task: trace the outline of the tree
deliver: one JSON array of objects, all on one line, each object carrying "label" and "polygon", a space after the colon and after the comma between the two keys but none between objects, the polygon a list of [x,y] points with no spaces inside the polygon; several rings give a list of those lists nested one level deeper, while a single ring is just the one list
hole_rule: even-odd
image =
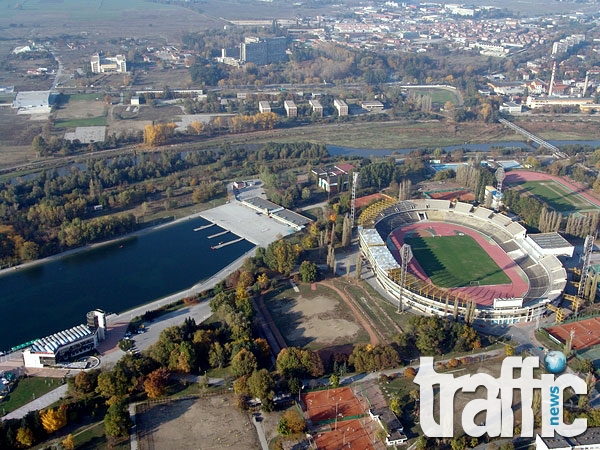
[{"label": "tree", "polygon": [[59,407],[57,408],[52,408],[41,411],[40,416],[41,422],[44,429],[48,434],[54,433],[56,431],[64,427],[67,423],[66,409],[63,407]]},{"label": "tree", "polygon": [[402,412],[402,404],[400,399],[398,396],[394,396],[391,400],[389,404],[389,407],[392,412],[398,416],[400,416]]},{"label": "tree", "polygon": [[412,367],[407,367],[404,371],[404,377],[411,378],[411,379],[416,377],[417,373],[415,369]]},{"label": "tree", "polygon": [[102,372],[98,377],[98,384],[95,391],[105,398],[117,397],[120,398],[127,395],[130,387],[130,381],[125,373],[120,367],[116,367],[114,370],[107,372]]},{"label": "tree", "polygon": [[262,369],[257,371],[253,372],[247,380],[247,386],[249,391],[252,396],[261,399],[261,401],[267,399],[270,393],[272,393],[275,385],[273,378],[269,371],[266,369]]},{"label": "tree", "polygon": [[316,281],[317,275],[317,267],[315,263],[304,260],[301,264],[299,269],[301,280],[306,283],[311,283]]},{"label": "tree", "polygon": [[16,440],[20,445],[26,448],[30,447],[35,443],[33,431],[27,427],[20,427],[17,431]]},{"label": "tree", "polygon": [[331,387],[335,388],[339,387],[340,381],[340,379],[339,374],[335,373],[331,375],[329,379],[329,383]]},{"label": "tree", "polygon": [[127,436],[130,425],[131,425],[126,403],[123,399],[120,399],[112,403],[109,407],[104,419],[106,436],[110,437]]},{"label": "tree", "polygon": [[218,342],[214,342],[210,347],[209,354],[209,364],[214,368],[222,368],[226,363],[228,358],[226,349]]},{"label": "tree", "polygon": [[284,240],[279,240],[268,245],[264,259],[270,269],[285,274],[289,274],[295,266],[297,262],[297,254],[292,244]]},{"label": "tree", "polygon": [[91,370],[89,371],[81,371],[74,377],[73,384],[76,393],[81,396],[88,396],[94,393],[98,383],[98,378],[101,370]]},{"label": "tree", "polygon": [[515,353],[515,346],[511,344],[509,344],[505,346],[505,355],[508,356],[513,356]]},{"label": "tree", "polygon": [[163,367],[155,370],[148,375],[143,383],[144,389],[148,397],[152,399],[158,398],[164,395],[168,381],[170,373],[167,369]]},{"label": "tree", "polygon": [[231,365],[231,370],[234,376],[240,377],[245,375],[249,375],[257,369],[257,361],[255,355],[250,351],[243,348],[232,358]]},{"label": "tree", "polygon": [[283,415],[278,426],[278,430],[279,434],[284,435],[288,435],[301,433],[306,430],[306,424],[304,419],[297,410],[293,409],[288,409]]},{"label": "tree", "polygon": [[72,434],[68,434],[67,436],[61,443],[64,449],[65,450],[75,450],[75,443]]}]

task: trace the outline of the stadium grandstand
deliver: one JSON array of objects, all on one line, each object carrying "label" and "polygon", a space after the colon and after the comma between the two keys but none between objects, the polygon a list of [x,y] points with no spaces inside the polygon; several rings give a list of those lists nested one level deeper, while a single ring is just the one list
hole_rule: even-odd
[{"label": "stadium grandstand", "polygon": [[[441,315],[462,316],[471,321],[482,321],[500,324],[509,324],[535,320],[543,315],[548,304],[558,302],[567,284],[567,274],[560,260],[559,256],[572,257],[574,248],[557,233],[534,234],[528,235],[522,225],[503,215],[481,206],[477,208],[470,204],[445,200],[422,199],[397,202],[385,199],[368,207],[358,219],[360,248],[379,284],[398,302],[425,313]],[[475,281],[457,288],[445,288],[437,286],[423,273],[418,262],[408,265],[404,287],[400,287],[402,265],[400,250],[404,234],[429,233],[435,236],[438,231],[445,231],[448,235],[467,235],[474,238],[505,273],[512,271],[510,282],[502,285],[484,286]]]}]

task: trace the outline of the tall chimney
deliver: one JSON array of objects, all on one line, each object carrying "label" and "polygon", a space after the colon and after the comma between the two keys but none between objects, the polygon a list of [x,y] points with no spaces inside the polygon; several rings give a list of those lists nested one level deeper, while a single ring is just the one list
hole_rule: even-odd
[{"label": "tall chimney", "polygon": [[586,73],[583,90],[582,97],[585,97],[586,95],[587,90],[589,81],[589,73],[587,70]]},{"label": "tall chimney", "polygon": [[549,87],[548,92],[548,96],[552,96],[554,84],[556,68],[556,60],[553,65],[552,73]]}]

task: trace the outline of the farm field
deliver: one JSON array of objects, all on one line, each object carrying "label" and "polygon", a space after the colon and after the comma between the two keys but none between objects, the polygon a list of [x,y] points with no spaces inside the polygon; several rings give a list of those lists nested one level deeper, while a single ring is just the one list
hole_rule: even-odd
[{"label": "farm field", "polygon": [[593,205],[575,192],[552,180],[545,181],[528,181],[522,184],[518,185],[520,190],[538,198],[548,205],[552,209],[562,213],[590,209],[590,208],[597,209]]},{"label": "farm field", "polygon": [[459,236],[415,237],[405,237],[405,242],[411,245],[414,256],[433,283],[439,287],[449,288],[469,286],[472,282],[477,281],[479,285],[496,285],[510,283],[510,279],[488,254],[478,244],[472,237],[465,235]]}]

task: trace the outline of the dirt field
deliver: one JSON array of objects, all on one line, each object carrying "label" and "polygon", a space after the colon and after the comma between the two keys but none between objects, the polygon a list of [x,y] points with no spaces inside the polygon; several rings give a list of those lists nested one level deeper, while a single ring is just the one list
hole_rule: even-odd
[{"label": "dirt field", "polygon": [[155,405],[142,412],[138,409],[136,416],[136,420],[138,428],[139,450],[167,449],[174,450],[205,449],[261,449],[256,430],[248,414],[240,411],[233,403],[232,396],[228,395],[207,398],[182,400],[166,404]]},{"label": "dirt field", "polygon": [[296,293],[290,288],[274,298],[268,299],[265,303],[279,329],[289,345],[319,349],[324,347],[341,345],[349,343],[364,342],[368,340],[365,332],[351,312],[347,309],[343,301],[329,289],[317,284],[317,291],[311,291],[309,286],[301,285],[301,293]]}]

